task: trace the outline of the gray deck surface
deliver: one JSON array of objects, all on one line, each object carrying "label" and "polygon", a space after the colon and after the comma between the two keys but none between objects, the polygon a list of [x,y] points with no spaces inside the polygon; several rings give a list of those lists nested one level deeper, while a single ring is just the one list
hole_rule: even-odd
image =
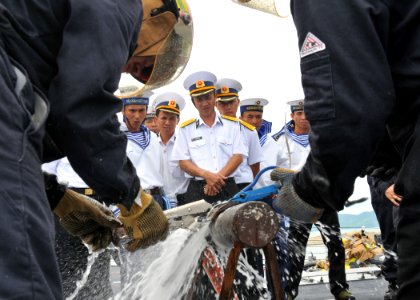
[{"label": "gray deck surface", "polygon": [[[386,281],[381,278],[376,279],[369,279],[365,280],[349,281],[350,291],[355,295],[356,299],[361,300],[383,300],[383,297],[388,285]],[[300,286],[299,293],[297,300],[322,300],[335,299],[330,292],[328,284],[318,284],[310,285],[311,284]]]},{"label": "gray deck surface", "polygon": [[[381,278],[377,278],[375,279],[357,280],[349,281],[350,291],[355,295],[357,300],[382,300],[385,292],[387,289],[387,282]],[[315,284],[305,284],[300,286],[297,300],[324,300],[335,299],[330,292],[328,283],[317,283]],[[120,285],[119,268],[115,266],[111,266],[111,272],[112,288],[116,294],[120,290]],[[198,299],[202,300],[206,299]]]}]

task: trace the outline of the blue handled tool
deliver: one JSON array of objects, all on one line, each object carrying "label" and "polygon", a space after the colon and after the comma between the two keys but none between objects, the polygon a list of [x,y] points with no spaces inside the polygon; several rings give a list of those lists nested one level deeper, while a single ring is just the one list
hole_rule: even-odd
[{"label": "blue handled tool", "polygon": [[259,172],[251,183],[242,190],[233,196],[230,200],[235,202],[242,203],[250,201],[262,201],[266,202],[271,205],[271,202],[274,196],[278,194],[280,187],[277,183],[253,190],[253,188],[256,184],[263,173],[264,173],[277,167],[275,166],[270,166],[265,168]]}]

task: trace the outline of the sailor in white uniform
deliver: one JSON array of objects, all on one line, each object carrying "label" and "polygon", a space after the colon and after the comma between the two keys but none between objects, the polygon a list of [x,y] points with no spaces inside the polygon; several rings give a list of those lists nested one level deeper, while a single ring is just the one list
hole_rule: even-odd
[{"label": "sailor in white uniform", "polygon": [[250,124],[240,119],[237,119],[236,116],[240,101],[239,97],[239,93],[242,89],[242,86],[240,82],[236,80],[227,78],[224,78],[217,81],[216,86],[216,106],[220,113],[222,115],[234,118],[240,122],[241,126],[241,134],[244,144],[248,151],[248,155],[247,159],[244,159],[239,167],[239,172],[236,173],[235,177],[235,181],[240,190],[247,186],[253,179],[260,170],[260,163],[263,159],[263,154],[256,128]]},{"label": "sailor in white uniform", "polygon": [[239,191],[234,179],[239,166],[247,152],[241,138],[239,122],[231,118],[219,115],[215,110],[215,83],[217,79],[215,75],[209,72],[202,71],[191,74],[184,82],[184,86],[190,93],[192,102],[199,112],[199,117],[187,121],[180,125],[179,133],[175,142],[172,159],[179,162],[180,166],[186,173],[187,178],[191,178],[186,195],[185,203],[203,199],[211,203],[228,199]]},{"label": "sailor in white uniform", "polygon": [[279,144],[282,152],[282,156],[287,158],[284,163],[278,166],[298,171],[303,167],[310,152],[310,148],[308,135],[309,131],[309,124],[304,116],[303,105],[303,100],[296,100],[288,102],[291,108],[291,114],[292,120],[287,123],[280,131],[272,136],[275,141]]},{"label": "sailor in white uniform", "polygon": [[[263,112],[264,108],[269,102],[268,100],[261,98],[250,98],[241,101],[240,104],[241,119],[246,122],[256,127],[258,133],[260,145],[261,145],[263,153],[263,159],[259,166],[261,170],[270,166],[277,166],[282,164],[286,158],[282,152],[279,146],[269,135],[271,131],[271,123],[263,119]],[[256,186],[256,188],[268,185],[273,184],[270,178],[270,172],[265,172],[260,178]]]},{"label": "sailor in white uniform", "polygon": [[156,122],[156,112],[154,106],[154,102],[152,105],[148,105],[146,116],[144,122],[144,124],[148,129],[156,134],[160,133],[159,132]]},{"label": "sailor in white uniform", "polygon": [[48,173],[57,175],[57,181],[67,185],[67,187],[77,192],[85,195],[90,196],[96,195],[93,190],[89,188],[89,187],[80,177],[74,170],[71,166],[69,161],[67,157],[47,163],[42,164],[42,170]]},{"label": "sailor in white uniform", "polygon": [[119,96],[123,102],[123,111],[122,111],[124,123],[121,124],[121,130],[127,134],[128,141],[127,144],[127,155],[135,167],[140,180],[140,183],[145,192],[151,194],[163,209],[167,209],[171,206],[168,199],[164,198],[163,185],[163,178],[160,172],[162,159],[159,153],[161,153],[157,135],[151,132],[143,123],[145,119],[150,96],[153,94],[148,91],[138,96],[131,96],[127,97],[123,94]]},{"label": "sailor in white uniform", "polygon": [[180,95],[173,92],[169,92],[158,95],[155,99],[153,103],[156,114],[156,122],[159,132],[158,140],[159,142],[162,160],[160,171],[163,177],[163,188],[165,196],[169,199],[172,208],[177,206],[178,202],[177,198],[181,198],[180,202],[184,202],[182,200],[183,195],[187,190],[189,179],[185,177],[185,172],[179,167],[179,163],[176,161],[171,161],[171,158],[176,138],[176,127],[179,122],[181,112],[185,106],[185,99]]}]

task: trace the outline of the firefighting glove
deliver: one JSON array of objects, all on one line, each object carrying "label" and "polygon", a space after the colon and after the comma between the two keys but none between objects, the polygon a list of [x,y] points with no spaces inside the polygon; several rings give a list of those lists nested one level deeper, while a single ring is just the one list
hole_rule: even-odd
[{"label": "firefighting glove", "polygon": [[144,248],[152,245],[165,238],[168,231],[168,221],[161,208],[153,199],[151,195],[147,194],[141,189],[140,191],[139,198],[133,204],[129,212],[124,205],[118,203],[121,213],[119,219],[123,224],[126,231],[131,240],[125,247],[128,251],[134,251],[140,248]]},{"label": "firefighting glove", "polygon": [[93,251],[106,248],[110,244],[112,236],[112,229],[119,227],[122,225],[120,221],[113,216],[112,212],[99,202],[86,196],[67,189],[64,195],[54,210],[54,212],[59,218],[60,224],[71,234],[79,237],[86,243],[92,246]]},{"label": "firefighting glove", "polygon": [[273,202],[273,206],[276,211],[280,213],[305,223],[316,223],[323,213],[323,209],[317,208],[312,206],[300,198],[297,194],[293,186],[292,181],[295,171],[283,168],[275,168],[271,173],[271,180],[277,181],[281,184],[281,188],[279,193],[276,198]]}]

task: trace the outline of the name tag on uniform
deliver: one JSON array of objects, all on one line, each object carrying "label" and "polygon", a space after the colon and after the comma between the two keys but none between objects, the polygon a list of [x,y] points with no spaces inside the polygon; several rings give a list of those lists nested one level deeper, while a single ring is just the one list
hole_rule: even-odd
[{"label": "name tag on uniform", "polygon": [[192,142],[197,141],[203,139],[203,137],[201,136],[199,137],[195,137],[191,139]]},{"label": "name tag on uniform", "polygon": [[189,142],[189,148],[192,149],[196,148],[196,149],[200,148],[206,144],[205,139],[202,137],[191,138],[191,142]]}]

